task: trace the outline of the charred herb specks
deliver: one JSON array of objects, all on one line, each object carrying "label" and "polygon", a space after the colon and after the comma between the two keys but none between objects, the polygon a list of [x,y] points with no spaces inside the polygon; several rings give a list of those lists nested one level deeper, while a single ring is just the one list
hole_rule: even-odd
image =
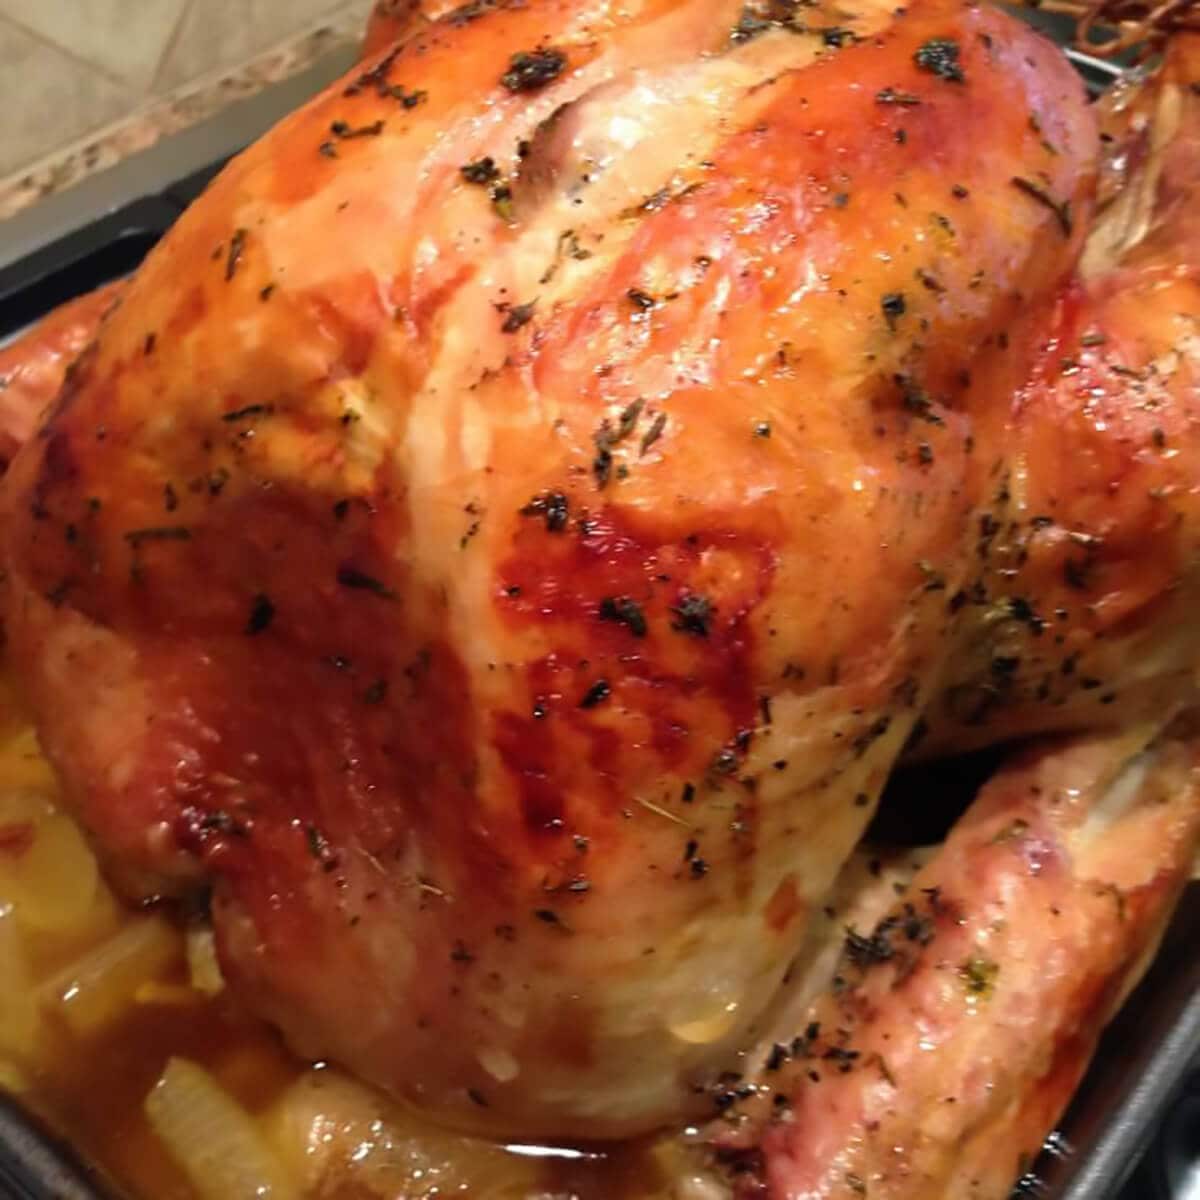
[{"label": "charred herb specks", "polygon": [[965,83],[965,76],[960,63],[960,48],[957,42],[952,39],[931,39],[920,46],[914,55],[914,61],[919,68],[949,82]]},{"label": "charred herb specks", "polygon": [[907,307],[906,299],[903,293],[897,292],[891,292],[882,296],[880,304],[881,310],[890,330],[894,332],[899,318],[905,314]]},{"label": "charred herb specks", "polygon": [[490,155],[460,166],[460,173],[467,182],[478,185],[485,185],[491,183],[500,177],[500,172]]},{"label": "charred herb specks", "polygon": [[1054,215],[1064,236],[1069,237],[1074,230],[1069,201],[1057,201],[1040,185],[1024,177],[1014,176],[1011,180],[1012,185],[1051,211]]},{"label": "charred herb specks", "polygon": [[569,502],[563,493],[556,491],[548,491],[535,496],[529,503],[519,510],[519,515],[527,517],[534,516],[544,516],[546,529],[551,532],[561,532],[566,528],[569,514]]},{"label": "charred herb specks", "polygon": [[579,703],[580,709],[591,709],[596,707],[611,696],[611,686],[607,680],[599,679],[589,687]]},{"label": "charred herb specks", "polygon": [[560,75],[567,65],[567,57],[562,51],[551,48],[515,53],[510,60],[509,69],[501,76],[500,84],[508,90],[515,93],[537,90],[547,85]]},{"label": "charred herb specks", "polygon": [[700,637],[708,637],[713,612],[713,604],[705,597],[695,593],[689,593],[680,598],[679,603],[671,608],[676,617],[672,622],[672,629]]},{"label": "charred herb specks", "polygon": [[647,632],[647,622],[642,608],[633,600],[628,597],[606,597],[601,600],[598,611],[599,618],[604,621],[625,625],[636,638],[644,637]]},{"label": "charred herb specks", "polygon": [[921,105],[921,99],[914,94],[898,90],[891,87],[885,87],[876,94],[876,102],[881,104],[908,107],[915,107]]},{"label": "charred herb specks", "polygon": [[233,279],[238,267],[244,247],[248,232],[245,228],[237,228],[231,238],[226,261],[225,272],[225,278],[227,282]]},{"label": "charred herb specks", "polygon": [[365,590],[385,599],[398,600],[396,593],[381,581],[351,566],[341,566],[337,572],[336,579],[339,585],[354,590]]},{"label": "charred herb specks", "polygon": [[507,308],[500,330],[505,333],[513,333],[519,330],[532,319],[536,301],[532,301],[524,304],[513,305]]}]

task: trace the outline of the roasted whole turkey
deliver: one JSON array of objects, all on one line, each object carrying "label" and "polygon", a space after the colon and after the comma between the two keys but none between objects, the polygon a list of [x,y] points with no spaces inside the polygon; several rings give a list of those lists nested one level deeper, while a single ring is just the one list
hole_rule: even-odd
[{"label": "roasted whole turkey", "polygon": [[[477,0],[463,7],[381,5],[371,58],[226,168],[122,291],[8,352],[3,431],[16,452],[2,492],[6,643],[75,811],[130,896],[209,896],[225,976],[305,1056],[332,1059],[449,1122],[516,1137],[613,1139],[693,1120],[748,1195],[1002,1196],[1070,1097],[1102,1025],[1151,952],[1200,838],[1194,722],[1200,578],[1200,49],[1182,32],[1156,73],[1094,106],[1059,50],[1003,11],[949,1],[751,6],[717,0]],[[989,784],[898,908],[880,902],[824,974],[797,969],[818,935],[817,920],[899,760],[1044,734]],[[69,362],[102,307],[108,314],[39,422],[35,394]]]}]

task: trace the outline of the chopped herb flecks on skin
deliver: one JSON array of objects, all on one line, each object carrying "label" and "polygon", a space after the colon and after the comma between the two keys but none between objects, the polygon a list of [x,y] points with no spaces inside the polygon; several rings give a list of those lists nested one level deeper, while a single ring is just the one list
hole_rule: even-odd
[{"label": "chopped herb flecks on skin", "polygon": [[903,407],[914,416],[932,425],[943,426],[944,422],[934,409],[932,401],[926,392],[910,376],[898,374],[893,378],[900,390]]},{"label": "chopped herb flecks on skin", "polygon": [[901,292],[886,293],[881,299],[881,309],[890,330],[895,331],[898,320],[905,314],[907,306],[905,296]]},{"label": "chopped herb flecks on skin", "polygon": [[569,503],[563,492],[551,491],[537,495],[519,511],[520,516],[544,516],[546,529],[551,532],[561,532],[566,528],[569,514]]},{"label": "chopped herb flecks on skin", "polygon": [[647,622],[643,611],[637,603],[628,597],[605,597],[600,603],[598,614],[601,620],[625,625],[636,638],[644,637],[647,632]]},{"label": "chopped herb flecks on skin", "polygon": [[350,566],[342,566],[337,573],[337,582],[342,586],[350,589],[368,591],[382,598],[392,600],[398,600],[397,594],[383,583],[377,579]]},{"label": "chopped herb flecks on skin", "polygon": [[359,138],[380,136],[385,126],[385,122],[381,119],[369,124],[355,128],[350,126],[347,122],[339,120],[332,123],[330,127],[331,134],[342,140],[350,140]]},{"label": "chopped herb flecks on skin", "polygon": [[644,400],[640,398],[630,403],[620,414],[616,431],[612,438],[614,444],[623,440],[632,433],[635,428],[645,404]]},{"label": "chopped herb flecks on skin", "polygon": [[986,999],[992,994],[999,971],[999,964],[981,956],[974,956],[959,966],[959,974],[969,997]]},{"label": "chopped herb flecks on skin", "polygon": [[591,709],[596,707],[611,696],[611,686],[607,680],[601,679],[592,684],[579,702],[579,707],[583,709]]},{"label": "chopped herb flecks on skin", "polygon": [[920,98],[913,94],[888,87],[879,91],[876,95],[876,100],[879,104],[912,107],[920,106],[922,102]]},{"label": "chopped herb flecks on skin", "polygon": [[640,455],[644,455],[661,437],[667,422],[667,417],[665,413],[659,412],[654,418],[649,428],[642,438],[639,449]]},{"label": "chopped herb flecks on skin", "polygon": [[240,228],[234,232],[230,242],[225,269],[225,278],[227,282],[233,279],[238,267],[241,258],[248,233],[246,229]]},{"label": "chopped herb flecks on skin", "polygon": [[409,91],[402,85],[390,83],[389,77],[391,69],[400,55],[403,47],[398,45],[390,51],[373,67],[362,73],[343,92],[343,98],[354,98],[367,90],[373,90],[381,98],[398,100],[403,108],[410,109],[427,99],[427,93],[422,90]]},{"label": "chopped herb flecks on skin", "polygon": [[536,301],[532,301],[524,304],[512,305],[506,309],[504,319],[501,325],[501,331],[505,333],[513,333],[519,330],[532,319]]},{"label": "chopped herb flecks on skin", "polygon": [[489,191],[489,197],[496,214],[507,223],[511,223],[513,219],[512,190],[507,183],[497,182],[492,185]]},{"label": "chopped herb flecks on skin", "polygon": [[323,861],[328,857],[330,850],[327,839],[317,827],[311,823],[304,826],[306,840],[311,856],[319,861]]},{"label": "chopped herb flecks on skin", "polygon": [[[596,452],[592,465],[593,473],[599,489],[606,487],[612,474],[613,448],[634,432],[645,405],[644,399],[638,397],[621,411],[615,429],[608,419],[603,420],[592,437]],[[625,467],[618,470],[618,478],[625,478]],[[643,452],[647,447],[643,438]]]},{"label": "chopped herb flecks on skin", "polygon": [[491,156],[486,156],[478,160],[466,164],[460,167],[460,173],[467,182],[479,185],[486,185],[500,178],[500,172]]},{"label": "chopped herb flecks on skin", "polygon": [[675,618],[672,623],[672,629],[700,637],[707,637],[709,633],[709,625],[714,607],[706,597],[693,593],[689,593],[681,598],[678,604],[672,607]]},{"label": "chopped herb flecks on skin", "polygon": [[854,32],[846,28],[834,26],[821,29],[822,43],[827,47],[839,49],[858,40]]},{"label": "chopped herb flecks on skin", "polygon": [[221,420],[230,424],[250,417],[270,415],[274,410],[273,406],[268,404],[252,404],[222,415]]},{"label": "chopped herb flecks on skin", "polygon": [[510,60],[509,69],[501,76],[500,83],[508,90],[515,93],[537,90],[547,85],[559,76],[567,65],[566,55],[557,49],[547,48],[514,54]]},{"label": "chopped herb flecks on skin", "polygon": [[960,49],[958,43],[951,39],[931,39],[918,48],[914,55],[914,61],[919,68],[949,82],[964,83],[965,77],[960,62]]},{"label": "chopped herb flecks on skin", "polygon": [[1051,211],[1056,218],[1064,237],[1072,236],[1073,224],[1069,201],[1056,201],[1046,190],[1036,183],[1026,178],[1015,176],[1011,180],[1011,184]]},{"label": "chopped herb flecks on skin", "polygon": [[189,528],[182,526],[167,526],[163,527],[154,527],[132,530],[125,533],[124,538],[132,547],[136,548],[146,542],[165,541],[186,541],[191,539],[191,532]]}]

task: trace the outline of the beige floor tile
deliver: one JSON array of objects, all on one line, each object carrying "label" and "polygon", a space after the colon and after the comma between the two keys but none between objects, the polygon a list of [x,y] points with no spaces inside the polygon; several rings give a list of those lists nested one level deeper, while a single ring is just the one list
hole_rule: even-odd
[{"label": "beige floor tile", "polygon": [[0,0],[0,13],[135,88],[144,88],[150,84],[188,0]]},{"label": "beige floor tile", "polygon": [[[156,92],[173,89],[214,70],[240,65],[259,51],[278,43],[324,16],[341,12],[348,6],[333,0],[192,0],[155,85]],[[367,0],[361,0],[364,13],[370,6]]]},{"label": "beige floor tile", "polygon": [[129,89],[114,82],[0,17],[0,100],[4,116],[0,126],[0,175],[13,171],[99,126],[107,123],[132,106],[134,98]]}]

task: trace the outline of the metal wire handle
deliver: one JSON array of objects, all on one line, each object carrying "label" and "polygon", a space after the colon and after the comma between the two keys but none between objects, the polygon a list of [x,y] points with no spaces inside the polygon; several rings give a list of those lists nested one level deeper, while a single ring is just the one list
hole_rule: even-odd
[{"label": "metal wire handle", "polygon": [[1075,44],[1082,51],[1094,57],[1105,59],[1128,53],[1139,62],[1159,51],[1168,37],[1181,32],[1200,33],[1200,0],[1162,0],[1157,4],[1144,0],[1020,0],[1029,8],[1073,17],[1076,21]]}]

